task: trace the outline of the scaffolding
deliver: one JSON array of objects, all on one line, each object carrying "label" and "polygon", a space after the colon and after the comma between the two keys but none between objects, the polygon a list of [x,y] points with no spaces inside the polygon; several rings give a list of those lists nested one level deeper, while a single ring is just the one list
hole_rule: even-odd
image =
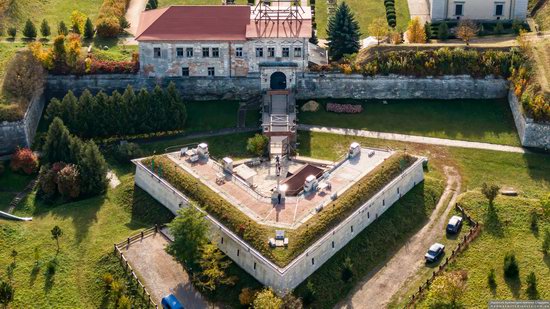
[{"label": "scaffolding", "polygon": [[257,24],[263,21],[266,25],[271,22],[285,24],[283,23],[296,24],[300,24],[304,18],[306,12],[302,6],[301,0],[259,0],[255,5],[252,12],[253,14],[255,23]]}]

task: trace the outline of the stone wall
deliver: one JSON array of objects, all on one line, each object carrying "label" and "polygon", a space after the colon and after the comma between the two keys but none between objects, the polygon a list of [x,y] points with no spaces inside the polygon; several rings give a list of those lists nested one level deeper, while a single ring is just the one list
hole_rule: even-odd
[{"label": "stone wall", "polygon": [[387,76],[364,77],[358,74],[347,75],[343,74],[327,74],[323,76],[316,74],[307,74],[302,78],[298,78],[297,97],[302,99],[323,98],[383,99],[481,99],[504,98],[507,94],[508,84],[507,80],[491,78],[477,79],[468,76],[446,76],[434,78],[418,78],[393,75]]},{"label": "stone wall", "polygon": [[550,123],[543,124],[534,122],[534,120],[526,116],[523,111],[518,99],[511,89],[508,95],[508,99],[515,123],[520,139],[522,145],[526,147],[532,147],[546,149],[550,149]]},{"label": "stone wall", "polygon": [[[323,76],[316,73],[298,74],[294,76],[297,81],[287,81],[289,85],[296,83],[298,99],[332,98],[381,99],[458,99],[503,98],[507,96],[508,84],[506,80],[493,78],[477,79],[467,76],[449,76],[434,78],[420,78],[396,76],[387,76],[365,77],[361,75],[327,74]],[[151,88],[157,84],[166,85],[173,81],[185,99],[200,100],[226,99],[231,100],[246,100],[261,94],[261,83],[262,79],[259,74],[250,74],[246,77],[174,77],[154,78],[137,75],[122,75],[63,76],[48,75],[47,84],[48,91],[64,94],[67,90],[72,90],[78,93],[86,89],[96,92],[102,90],[110,92],[114,90],[123,90],[128,85],[138,88],[144,87]],[[267,75],[264,83],[270,83]]]},{"label": "stone wall", "polygon": [[22,121],[10,122],[5,121],[0,123],[0,155],[4,155],[13,153],[17,147],[29,147],[32,145],[45,103],[42,89],[32,99]]},{"label": "stone wall", "polygon": [[[215,219],[208,214],[207,218],[211,225],[211,239],[217,243],[219,248],[242,268],[263,284],[271,287],[281,293],[293,289],[320,267],[357,235],[381,215],[403,195],[424,180],[423,165],[424,158],[420,158],[401,175],[395,179],[342,222],[309,247],[307,250],[284,267],[279,267],[267,259]],[[168,183],[150,172],[139,160],[135,160],[136,168],[135,183],[147,192],[174,213],[181,207],[187,206],[188,199]]]}]

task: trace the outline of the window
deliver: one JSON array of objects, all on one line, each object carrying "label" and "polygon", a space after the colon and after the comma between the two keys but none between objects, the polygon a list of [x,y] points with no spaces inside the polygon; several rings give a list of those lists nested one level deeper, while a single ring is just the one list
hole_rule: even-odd
[{"label": "window", "polygon": [[257,47],[255,51],[256,51],[256,57],[263,57],[263,48],[261,47]]},{"label": "window", "polygon": [[221,244],[225,243],[224,242],[224,238],[222,236],[221,240]]},{"label": "window", "polygon": [[241,47],[237,47],[235,52],[235,56],[241,58],[239,57],[243,57],[243,48]]},{"label": "window", "polygon": [[302,57],[302,48],[300,47],[295,47],[294,50],[294,57]]},{"label": "window", "polygon": [[353,224],[351,227],[351,231],[353,234],[354,229],[353,228]]},{"label": "window", "polygon": [[189,76],[189,68],[187,67],[182,67],[182,76]]},{"label": "window", "polygon": [[370,212],[367,212],[367,218],[370,218]]},{"label": "window", "polygon": [[161,56],[161,49],[159,47],[155,47],[154,50],[154,58],[160,58]]},{"label": "window", "polygon": [[283,47],[282,50],[282,57],[289,57],[290,48],[288,47]]},{"label": "window", "polygon": [[312,263],[313,266],[315,262],[313,257],[311,261]]},{"label": "window", "polygon": [[210,49],[207,47],[203,47],[202,50],[202,56],[205,57],[209,57],[210,55]]},{"label": "window", "polygon": [[268,57],[275,57],[275,48],[273,47],[268,47]]},{"label": "window", "polygon": [[397,189],[397,192],[399,195],[400,191],[399,186]]},{"label": "window", "polygon": [[455,6],[455,16],[462,16],[463,14],[463,3],[456,3]]},{"label": "window", "polygon": [[502,16],[503,14],[504,4],[502,3],[496,3],[495,6],[495,16]]},{"label": "window", "polygon": [[193,57],[193,48],[189,47],[191,48],[186,48],[186,55],[189,59],[189,57]]},{"label": "window", "polygon": [[334,241],[332,241],[332,248],[336,247],[335,246]]},{"label": "window", "polygon": [[253,267],[255,271],[256,269],[256,262],[254,262],[254,266]]},{"label": "window", "polygon": [[212,48],[212,57],[217,58],[219,57],[219,48]]},{"label": "window", "polygon": [[241,255],[240,254],[240,250],[238,248],[237,252],[237,256]]},{"label": "window", "polygon": [[383,199],[383,204],[381,205],[385,206],[385,199]]},{"label": "window", "polygon": [[176,48],[176,54],[178,58],[179,58],[183,57],[184,53],[183,48]]},{"label": "window", "polygon": [[208,67],[208,76],[215,76],[215,68],[213,67]]}]

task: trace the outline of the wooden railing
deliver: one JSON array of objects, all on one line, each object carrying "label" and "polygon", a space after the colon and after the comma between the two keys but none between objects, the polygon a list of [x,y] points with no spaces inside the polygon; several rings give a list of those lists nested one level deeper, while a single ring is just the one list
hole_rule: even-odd
[{"label": "wooden railing", "polygon": [[149,303],[152,308],[158,309],[158,306],[151,297],[151,295],[145,286],[137,276],[133,269],[124,255],[121,249],[122,248],[130,246],[134,242],[140,240],[152,234],[155,234],[160,231],[161,227],[157,225],[153,227],[142,231],[140,233],[129,237],[126,240],[116,244],[114,244],[114,254],[118,257],[125,272],[125,274],[129,276],[131,280],[134,280],[139,288],[138,289],[138,295],[141,296],[144,301]]},{"label": "wooden railing", "polygon": [[456,248],[451,251],[451,255],[445,259],[443,263],[438,266],[437,270],[433,271],[429,279],[426,280],[426,282],[422,283],[414,294],[410,296],[409,300],[403,308],[414,308],[417,301],[422,298],[424,294],[429,288],[437,276],[443,273],[448,265],[456,259],[459,254],[467,249],[469,245],[479,234],[481,230],[481,226],[457,203],[455,206],[456,209],[461,212],[463,218],[467,219],[471,227],[467,234],[462,237],[461,241],[457,244]]}]

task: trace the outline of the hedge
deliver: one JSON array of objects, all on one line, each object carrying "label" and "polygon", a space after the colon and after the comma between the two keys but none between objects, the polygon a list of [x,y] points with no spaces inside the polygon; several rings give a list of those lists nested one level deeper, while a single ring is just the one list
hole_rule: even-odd
[{"label": "hedge", "polygon": [[[407,154],[399,153],[393,155],[361,179],[350,189],[303,225],[295,230],[286,230],[290,242],[287,249],[271,249],[268,245],[268,239],[274,235],[274,228],[261,225],[244,214],[234,206],[187,172],[178,167],[166,156],[154,156],[154,167],[162,169],[162,177],[185,195],[195,202],[203,209],[218,220],[257,250],[265,257],[282,267],[286,265],[305,250],[314,242],[338,224],[400,174],[418,159]],[[152,158],[147,158],[141,162],[147,167],[151,166]]]}]

